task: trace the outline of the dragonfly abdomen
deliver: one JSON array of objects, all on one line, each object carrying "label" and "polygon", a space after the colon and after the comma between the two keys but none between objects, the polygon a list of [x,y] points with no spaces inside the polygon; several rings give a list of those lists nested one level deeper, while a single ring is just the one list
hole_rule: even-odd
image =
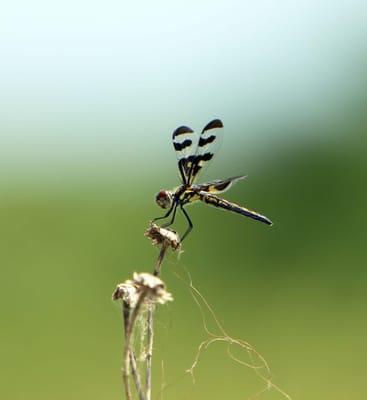
[{"label": "dragonfly abdomen", "polygon": [[235,203],[230,202],[224,199],[218,197],[212,194],[207,193],[203,192],[200,192],[199,195],[200,200],[210,205],[230,211],[238,213],[245,216],[253,219],[267,224],[272,226],[272,223],[267,217],[256,212],[248,209]]}]

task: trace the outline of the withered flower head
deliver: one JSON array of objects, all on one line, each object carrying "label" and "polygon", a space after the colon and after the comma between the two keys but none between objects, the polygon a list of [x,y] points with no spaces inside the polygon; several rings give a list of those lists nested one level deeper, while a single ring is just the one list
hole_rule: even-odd
[{"label": "withered flower head", "polygon": [[140,296],[144,293],[146,300],[147,300],[153,303],[158,303],[163,304],[174,299],[170,293],[166,291],[164,282],[160,278],[148,273],[134,273],[133,280],[128,280],[123,283],[118,284],[112,296],[112,300],[117,300],[122,299],[129,308],[134,308],[139,300]]},{"label": "withered flower head", "polygon": [[134,308],[138,300],[139,296],[137,288],[132,280],[128,280],[123,283],[119,284],[118,284],[115,290],[112,295],[112,299],[115,300],[122,299],[130,308]]},{"label": "withered flower head", "polygon": [[138,292],[146,292],[147,296],[150,301],[155,302],[162,304],[173,300],[172,294],[166,291],[164,282],[159,278],[151,274],[147,273],[134,273],[133,280]]},{"label": "withered flower head", "polygon": [[171,247],[175,251],[180,249],[180,239],[176,232],[172,230],[163,228],[155,224],[151,224],[149,228],[146,230],[145,235],[151,239],[154,245],[163,245],[167,247]]}]

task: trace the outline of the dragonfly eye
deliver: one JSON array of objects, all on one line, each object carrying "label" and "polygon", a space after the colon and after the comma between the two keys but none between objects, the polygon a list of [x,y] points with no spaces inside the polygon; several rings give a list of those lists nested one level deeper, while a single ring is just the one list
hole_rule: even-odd
[{"label": "dragonfly eye", "polygon": [[170,207],[172,204],[172,196],[170,192],[165,190],[161,190],[156,196],[156,203],[161,207],[165,209]]}]

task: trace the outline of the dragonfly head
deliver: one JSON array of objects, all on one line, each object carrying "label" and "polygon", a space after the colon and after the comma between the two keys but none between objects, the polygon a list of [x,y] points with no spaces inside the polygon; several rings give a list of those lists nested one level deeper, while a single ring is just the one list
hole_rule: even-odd
[{"label": "dragonfly head", "polygon": [[166,209],[171,207],[173,199],[172,193],[170,191],[166,190],[160,190],[162,191],[158,192],[155,199],[157,204],[162,208]]}]

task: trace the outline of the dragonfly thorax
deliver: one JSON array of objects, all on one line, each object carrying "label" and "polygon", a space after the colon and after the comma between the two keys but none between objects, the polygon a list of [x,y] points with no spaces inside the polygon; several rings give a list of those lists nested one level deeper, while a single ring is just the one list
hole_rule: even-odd
[{"label": "dragonfly thorax", "polygon": [[174,190],[174,195],[175,199],[180,199],[181,197],[186,191],[188,187],[188,185],[185,185],[183,184],[181,185]]},{"label": "dragonfly thorax", "polygon": [[175,201],[176,201],[182,205],[198,200],[198,195],[197,190],[194,189],[192,185],[183,184],[176,189],[174,193],[174,197]]}]

